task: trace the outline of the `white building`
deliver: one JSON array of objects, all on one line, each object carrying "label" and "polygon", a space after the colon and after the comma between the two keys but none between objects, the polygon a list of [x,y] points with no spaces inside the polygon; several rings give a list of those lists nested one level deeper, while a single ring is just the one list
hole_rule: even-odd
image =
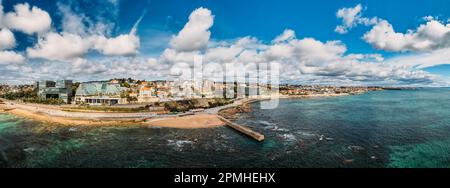
[{"label": "white building", "polygon": [[139,103],[148,103],[159,102],[160,100],[158,96],[157,97],[156,92],[154,88],[147,86],[143,86],[139,89],[138,102]]}]

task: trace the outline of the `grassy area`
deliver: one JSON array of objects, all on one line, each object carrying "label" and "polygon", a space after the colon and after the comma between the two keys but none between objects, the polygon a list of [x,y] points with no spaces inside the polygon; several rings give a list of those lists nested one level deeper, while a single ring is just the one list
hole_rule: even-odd
[{"label": "grassy area", "polygon": [[192,99],[179,101],[159,102],[144,106],[140,107],[132,108],[123,108],[115,106],[90,106],[70,107],[64,108],[64,111],[74,112],[87,111],[111,112],[131,113],[146,112],[151,112],[149,107],[164,107],[164,110],[171,112],[184,112],[188,111],[192,109],[198,109],[202,108],[206,109],[225,105],[232,103],[232,100],[228,99],[216,98],[218,99]]},{"label": "grassy area", "polygon": [[61,105],[66,103],[61,99],[43,99],[36,97],[32,97],[34,98],[26,98],[22,99],[21,98],[22,102],[29,103],[41,104],[54,105]]},{"label": "grassy area", "polygon": [[62,110],[65,111],[71,112],[90,111],[109,112],[132,113],[145,112],[151,112],[148,110],[150,109],[146,107],[132,108],[122,108],[118,107],[102,106],[84,106],[82,107],[67,107]]},{"label": "grassy area", "polygon": [[174,101],[166,102],[159,105],[166,107],[165,108],[165,109],[171,112],[184,112],[188,111],[192,109],[196,109],[203,108],[203,109],[212,108],[219,106],[223,106],[232,103],[232,100],[228,99],[218,98],[214,98],[216,99],[194,99],[178,101]]}]

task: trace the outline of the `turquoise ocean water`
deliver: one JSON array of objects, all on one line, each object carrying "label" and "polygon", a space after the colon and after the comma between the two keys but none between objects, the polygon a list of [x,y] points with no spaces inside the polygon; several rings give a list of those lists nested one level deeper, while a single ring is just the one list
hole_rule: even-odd
[{"label": "turquoise ocean water", "polygon": [[258,103],[253,104],[253,112],[243,115],[237,121],[265,134],[266,142],[258,143],[226,127],[212,129],[182,130],[175,129],[138,127],[134,128],[120,127],[87,128],[83,127],[64,127],[48,130],[48,125],[18,118],[10,115],[0,114],[0,167],[128,167],[132,168],[147,167],[349,167],[401,168],[422,167],[450,167],[450,89],[445,88],[372,92],[363,95],[308,99],[291,99],[281,100],[278,108],[271,110],[261,110]]}]

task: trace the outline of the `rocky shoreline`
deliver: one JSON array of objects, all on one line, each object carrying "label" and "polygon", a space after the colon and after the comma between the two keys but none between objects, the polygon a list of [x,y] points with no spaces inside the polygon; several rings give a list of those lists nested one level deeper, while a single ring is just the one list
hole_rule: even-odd
[{"label": "rocky shoreline", "polygon": [[218,111],[220,112],[217,114],[229,120],[236,120],[238,117],[239,119],[240,114],[244,113],[248,113],[252,111],[251,104],[251,103],[258,102],[256,101],[247,101],[249,102],[245,102],[240,105],[226,108],[222,110]]}]

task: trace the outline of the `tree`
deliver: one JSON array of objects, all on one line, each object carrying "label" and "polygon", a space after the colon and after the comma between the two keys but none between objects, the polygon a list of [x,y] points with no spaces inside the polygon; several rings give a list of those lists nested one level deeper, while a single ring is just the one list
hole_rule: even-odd
[{"label": "tree", "polygon": [[238,84],[236,80],[234,83],[234,98],[237,98],[238,94]]},{"label": "tree", "polygon": [[72,96],[75,96],[76,95],[76,91],[80,85],[80,83],[78,82],[74,83],[73,83],[71,87],[72,91]]},{"label": "tree", "polygon": [[131,103],[132,102],[137,102],[138,101],[137,97],[127,97],[127,101]]},{"label": "tree", "polygon": [[129,83],[128,82],[124,82],[120,84],[122,88],[123,87],[130,88],[131,87]]}]

